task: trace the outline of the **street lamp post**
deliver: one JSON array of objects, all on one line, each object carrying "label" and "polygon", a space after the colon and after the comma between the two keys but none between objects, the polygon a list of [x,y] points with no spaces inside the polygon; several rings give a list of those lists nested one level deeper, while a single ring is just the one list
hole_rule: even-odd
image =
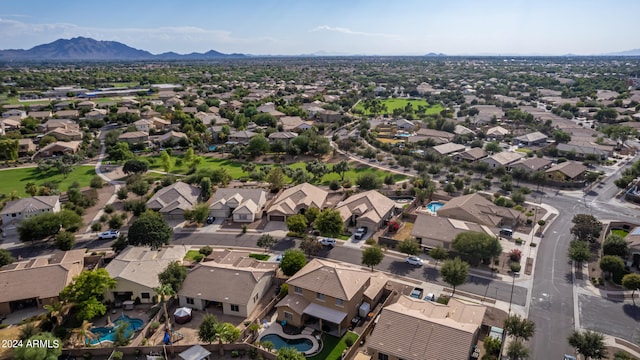
[{"label": "street lamp post", "polygon": [[509,315],[511,314],[511,310],[513,294],[514,290],[515,278],[515,274],[516,273],[512,272],[512,282],[510,298],[509,305],[509,312],[508,310]]}]

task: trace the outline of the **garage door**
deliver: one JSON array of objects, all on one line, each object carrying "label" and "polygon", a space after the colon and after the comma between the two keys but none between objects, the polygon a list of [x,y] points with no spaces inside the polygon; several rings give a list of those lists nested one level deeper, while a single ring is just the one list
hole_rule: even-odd
[{"label": "garage door", "polygon": [[275,221],[284,222],[285,220],[285,216],[279,215],[270,215],[269,217],[269,221]]},{"label": "garage door", "polygon": [[227,210],[211,210],[210,212],[210,216],[212,216],[216,218],[226,218],[228,213]]}]

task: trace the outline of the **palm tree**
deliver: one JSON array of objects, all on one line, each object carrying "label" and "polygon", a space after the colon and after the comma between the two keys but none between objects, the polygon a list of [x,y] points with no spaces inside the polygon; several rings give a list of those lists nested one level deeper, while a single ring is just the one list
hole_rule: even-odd
[{"label": "palm tree", "polygon": [[93,328],[93,323],[86,320],[84,320],[80,327],[72,330],[71,339],[71,343],[77,346],[82,347],[86,346],[89,342],[89,341],[94,339],[98,339],[97,335],[91,331],[92,326]]},{"label": "palm tree", "polygon": [[56,301],[54,304],[44,305],[44,309],[48,312],[48,318],[52,321],[53,325],[51,331],[52,333],[56,326],[60,326],[62,323],[64,315],[63,311],[64,305],[62,302]]},{"label": "palm tree", "polygon": [[236,341],[240,336],[240,330],[236,328],[233,324],[229,323],[216,323],[214,327],[216,335],[219,341],[220,356],[224,355],[224,350],[223,345],[222,347],[223,342],[231,343]]},{"label": "palm tree", "polygon": [[165,330],[170,332],[170,323],[168,315],[167,307],[166,302],[166,298],[174,296],[177,293],[173,289],[170,284],[163,284],[155,289],[155,290],[160,299],[162,303],[165,317]]},{"label": "palm tree", "polygon": [[602,359],[607,356],[606,347],[604,343],[604,336],[600,333],[588,330],[582,331],[573,331],[568,338],[569,344],[576,349],[577,352],[584,356],[586,360],[591,359]]},{"label": "palm tree", "polygon": [[522,340],[517,339],[510,342],[507,348],[507,355],[510,360],[524,360],[529,358],[530,354],[529,350],[523,342]]}]

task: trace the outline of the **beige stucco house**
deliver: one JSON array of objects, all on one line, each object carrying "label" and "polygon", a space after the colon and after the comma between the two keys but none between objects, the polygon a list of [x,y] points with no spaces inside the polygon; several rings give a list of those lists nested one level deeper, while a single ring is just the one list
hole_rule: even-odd
[{"label": "beige stucco house", "polygon": [[437,210],[438,217],[444,217],[471,222],[495,228],[506,227],[514,227],[519,223],[521,214],[520,212],[512,209],[496,205],[478,193],[475,193],[453,198],[444,204],[441,208]]},{"label": "beige stucco house", "polygon": [[44,213],[55,213],[61,211],[61,205],[59,196],[32,196],[34,197],[23,198],[7,202],[3,209],[0,212],[0,216],[2,219],[2,224],[3,236],[11,236],[17,234],[17,228],[21,221],[26,218]]},{"label": "beige stucco house", "polygon": [[287,217],[298,214],[303,214],[308,208],[313,207],[321,209],[324,207],[328,195],[327,191],[308,183],[303,183],[284,190],[277,196],[267,210],[268,221],[278,221],[282,222],[286,221]]},{"label": "beige stucco house", "polygon": [[194,186],[178,181],[178,182],[163,188],[156,192],[146,203],[147,208],[157,211],[168,219],[183,219],[185,210],[193,208],[200,198],[201,190],[199,187]]},{"label": "beige stucco house", "polygon": [[266,193],[261,189],[221,188],[215,192],[209,207],[209,213],[212,217],[225,219],[231,217],[234,222],[242,222],[251,223],[261,218],[266,199]]},{"label": "beige stucco house", "polygon": [[393,215],[395,206],[395,202],[382,194],[375,190],[372,190],[356,194],[337,204],[336,208],[339,212],[343,220],[346,227],[353,226],[357,227],[366,226],[370,231],[374,231],[383,226],[385,221],[389,220]]}]

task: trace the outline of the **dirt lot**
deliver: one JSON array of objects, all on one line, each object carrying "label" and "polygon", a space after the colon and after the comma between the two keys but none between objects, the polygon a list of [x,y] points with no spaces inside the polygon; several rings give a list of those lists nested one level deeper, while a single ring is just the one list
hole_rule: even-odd
[{"label": "dirt lot", "polygon": [[97,189],[98,193],[98,199],[97,203],[93,207],[86,209],[86,211],[82,218],[85,225],[84,227],[80,229],[80,233],[86,232],[90,227],[93,220],[100,210],[104,208],[106,204],[113,194],[115,188],[111,185],[107,185],[100,189]]}]

